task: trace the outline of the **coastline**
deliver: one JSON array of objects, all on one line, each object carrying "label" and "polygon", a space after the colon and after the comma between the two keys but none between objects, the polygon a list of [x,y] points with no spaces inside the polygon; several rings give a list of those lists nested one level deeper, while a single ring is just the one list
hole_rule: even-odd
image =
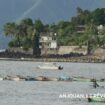
[{"label": "coastline", "polygon": [[43,62],[73,62],[77,63],[75,62],[80,63],[105,63],[105,55],[101,54],[95,55],[86,55],[75,53],[66,54],[62,55],[53,55],[41,56],[37,57],[34,55],[28,54],[17,52],[9,52],[7,49],[5,52],[1,52],[0,55],[0,60],[11,61],[28,61]]},{"label": "coastline", "polygon": [[79,63],[105,63],[105,59],[99,58],[92,56],[83,56],[81,57],[76,57],[62,58],[40,58],[42,57],[38,58],[23,58],[25,57],[17,58],[7,58],[9,57],[6,58],[0,57],[0,60],[7,61],[29,61],[42,62],[66,62]]}]

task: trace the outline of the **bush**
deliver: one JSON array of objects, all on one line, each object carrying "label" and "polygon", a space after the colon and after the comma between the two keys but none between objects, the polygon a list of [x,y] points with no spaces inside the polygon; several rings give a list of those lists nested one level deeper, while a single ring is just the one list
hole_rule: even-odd
[{"label": "bush", "polygon": [[23,50],[25,51],[28,51],[29,49],[29,47],[27,46],[23,46]]},{"label": "bush", "polygon": [[10,46],[8,47],[18,47],[18,43],[17,40],[14,40],[10,41],[8,45]]}]

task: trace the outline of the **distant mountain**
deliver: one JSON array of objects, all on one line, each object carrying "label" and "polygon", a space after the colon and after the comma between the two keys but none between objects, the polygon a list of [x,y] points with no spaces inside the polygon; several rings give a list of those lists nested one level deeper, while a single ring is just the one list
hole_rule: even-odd
[{"label": "distant mountain", "polygon": [[[38,18],[39,18],[45,23],[50,23],[57,22],[61,20],[70,20],[71,17],[75,15],[76,15],[76,8],[79,7],[83,9],[86,9],[93,10],[97,8],[100,8],[105,7],[105,0],[0,0],[0,32],[2,33],[3,27],[4,24],[11,21],[18,21],[24,18],[30,17],[31,18],[34,20]],[[5,47],[7,46],[8,40],[8,39],[1,35],[0,36],[0,46]]]}]

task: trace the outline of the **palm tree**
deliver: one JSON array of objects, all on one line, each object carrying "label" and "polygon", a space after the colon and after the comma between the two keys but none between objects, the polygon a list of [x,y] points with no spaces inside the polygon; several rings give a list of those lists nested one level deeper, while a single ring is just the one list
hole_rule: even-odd
[{"label": "palm tree", "polygon": [[44,28],[43,22],[42,24],[41,19],[40,21],[39,19],[35,21],[33,32],[32,36],[34,37],[32,37],[33,41],[32,39],[33,45],[33,55],[39,56],[40,54],[39,41],[40,34],[43,30]]},{"label": "palm tree", "polygon": [[16,29],[17,25],[13,22],[11,23],[6,23],[4,26],[4,34],[7,36],[15,37],[16,31]]},{"label": "palm tree", "polygon": [[4,34],[7,36],[9,36],[13,38],[14,39],[16,39],[12,42],[18,43],[15,45],[19,46],[20,44],[20,32],[19,27],[16,23],[12,22],[10,23],[8,23],[4,25]]},{"label": "palm tree", "polygon": [[26,18],[28,19],[23,19],[21,22],[17,24],[13,22],[5,24],[4,27],[4,32],[6,36],[10,36],[14,37],[17,42],[17,47],[21,47],[19,46],[23,45],[21,46],[26,47],[30,48],[29,47],[33,48],[33,55],[38,55],[40,54],[39,50],[40,52],[39,47],[39,40],[40,32],[42,32],[44,28],[44,25],[43,24],[39,19],[35,21],[35,25],[33,22],[30,18]]},{"label": "palm tree", "polygon": [[101,28],[103,29],[99,29],[98,34],[98,43],[99,47],[105,48],[105,27]]},{"label": "palm tree", "polygon": [[23,19],[20,23],[19,29],[20,27],[19,31],[22,37],[22,44],[23,48],[27,48],[27,49],[32,46],[30,45],[32,44],[31,41],[31,39],[33,31],[33,23],[32,19],[29,18]]},{"label": "palm tree", "polygon": [[92,51],[96,45],[97,40],[98,36],[97,34],[98,34],[97,28],[95,24],[94,24],[92,20],[91,23],[89,23],[86,27],[84,38],[84,42],[87,43],[87,54],[91,54],[92,52]]}]

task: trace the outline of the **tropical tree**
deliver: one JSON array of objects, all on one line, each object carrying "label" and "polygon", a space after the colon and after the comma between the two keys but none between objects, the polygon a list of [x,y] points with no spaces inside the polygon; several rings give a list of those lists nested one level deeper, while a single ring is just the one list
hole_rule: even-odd
[{"label": "tropical tree", "polygon": [[17,26],[14,22],[12,23],[6,23],[4,26],[4,34],[7,36],[15,37],[16,26]]},{"label": "tropical tree", "polygon": [[71,22],[76,25],[85,25],[86,24],[91,20],[92,16],[91,12],[88,10],[82,10],[82,9],[78,7],[77,10],[77,16],[73,17],[72,18]]},{"label": "tropical tree", "polygon": [[4,25],[4,34],[7,36],[11,36],[13,39],[16,38],[15,40],[11,42],[11,44],[11,46],[13,42],[14,43],[13,46],[15,44],[17,46],[21,45],[20,44],[20,37],[19,39],[20,35],[18,29],[19,28],[17,24],[13,22],[9,23],[8,23]]},{"label": "tropical tree", "polygon": [[98,32],[97,28],[93,21],[93,19],[86,27],[85,33],[84,34],[84,38],[83,38],[85,43],[87,43],[87,53],[90,54],[91,54],[93,49],[97,46]]},{"label": "tropical tree", "polygon": [[27,49],[32,47],[32,36],[34,28],[34,25],[32,19],[28,18],[25,19],[24,19],[20,22],[20,26],[22,30],[23,34],[22,41],[22,45],[24,49]]},{"label": "tropical tree", "polygon": [[38,20],[35,20],[34,27],[38,33],[43,32],[44,28],[44,26],[41,20],[40,19],[36,19]]},{"label": "tropical tree", "polygon": [[32,45],[33,51],[33,55],[39,56],[40,55],[39,42],[40,33],[44,30],[44,26],[40,19],[36,20],[33,27],[32,40]]},{"label": "tropical tree", "polygon": [[103,28],[98,30],[98,43],[99,47],[105,48],[105,27],[103,27]]},{"label": "tropical tree", "polygon": [[102,24],[100,25],[105,25],[105,8],[98,8],[92,12],[92,16],[94,20],[94,22],[98,25]]}]

